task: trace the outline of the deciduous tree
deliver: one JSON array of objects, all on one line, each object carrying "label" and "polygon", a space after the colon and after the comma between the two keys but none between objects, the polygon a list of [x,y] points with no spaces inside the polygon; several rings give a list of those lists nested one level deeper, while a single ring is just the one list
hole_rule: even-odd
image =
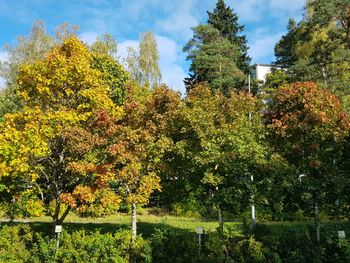
[{"label": "deciduous tree", "polygon": [[296,83],[281,87],[275,93],[272,99],[268,115],[269,124],[272,134],[272,141],[279,151],[293,164],[297,167],[299,179],[306,187],[308,192],[312,194],[314,205],[315,221],[317,236],[317,241],[319,241],[319,222],[318,207],[323,195],[335,180],[341,159],[341,154],[345,139],[349,133],[350,124],[348,115],[342,111],[341,104],[335,95],[326,90],[319,88],[314,83]]},{"label": "deciduous tree", "polygon": [[133,47],[128,47],[128,55],[126,59],[127,66],[130,73],[133,79],[141,86],[145,86],[153,88],[160,84],[161,78],[161,74],[159,66],[159,56],[158,52],[157,43],[154,36],[152,32],[146,32],[141,34],[141,37],[139,45],[139,49],[137,52]]},{"label": "deciduous tree", "polygon": [[[5,120],[1,125],[1,149],[0,153],[1,173],[1,181],[9,190],[15,186],[37,188],[48,207],[53,201],[54,209],[52,215],[54,224],[61,224],[71,208],[80,205],[69,197],[72,193],[82,197],[86,196],[85,191],[93,188],[85,188],[97,184],[101,173],[97,164],[98,159],[93,155],[82,153],[78,155],[75,149],[69,141],[70,135],[82,127],[89,127],[94,119],[95,113],[104,109],[116,118],[120,118],[122,114],[122,109],[114,104],[111,98],[112,88],[104,77],[105,72],[101,71],[94,67],[94,58],[92,53],[74,36],[63,41],[62,45],[57,45],[47,54],[43,60],[37,60],[33,63],[20,65],[17,91],[24,103],[23,110],[15,113],[6,115]],[[91,142],[89,147],[98,147],[101,142],[92,138],[86,140]],[[97,165],[87,165],[92,162]],[[85,200],[81,204],[86,204]]]}]

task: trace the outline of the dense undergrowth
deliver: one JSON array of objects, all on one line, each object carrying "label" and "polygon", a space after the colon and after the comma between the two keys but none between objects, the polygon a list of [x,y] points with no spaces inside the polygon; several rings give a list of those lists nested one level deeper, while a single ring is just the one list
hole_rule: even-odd
[{"label": "dense undergrowth", "polygon": [[321,230],[321,242],[316,244],[312,225],[301,223],[278,223],[258,224],[253,233],[243,229],[238,232],[237,225],[228,225],[223,232],[219,231],[210,231],[203,234],[200,250],[197,236],[193,230],[178,228],[162,223],[144,223],[140,225],[140,234],[135,242],[131,242],[131,235],[126,226],[116,226],[112,224],[90,224],[74,223],[66,224],[62,233],[58,250],[56,239],[51,237],[49,223],[18,223],[2,222],[0,228],[0,263],[55,262],[99,262],[155,262],[159,263],[172,262],[178,263],[201,262],[215,263],[236,262],[250,263],[259,262],[350,262],[350,246],[349,239],[338,239],[337,230],[345,230],[346,233],[350,233],[350,224],[346,222],[331,223],[323,224]]}]

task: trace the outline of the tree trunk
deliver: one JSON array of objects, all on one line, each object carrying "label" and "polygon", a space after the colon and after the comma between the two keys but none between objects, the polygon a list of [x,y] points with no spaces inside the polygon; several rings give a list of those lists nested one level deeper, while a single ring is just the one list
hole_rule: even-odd
[{"label": "tree trunk", "polygon": [[220,205],[218,205],[218,214],[219,226],[219,230],[222,234],[223,233],[224,223],[222,211],[220,207]]},{"label": "tree trunk", "polygon": [[52,235],[55,236],[55,229],[56,225],[59,225],[59,216],[61,207],[61,203],[60,202],[59,197],[54,201],[56,201],[55,210],[54,210],[52,226]]},{"label": "tree trunk", "polygon": [[136,203],[133,203],[132,206],[132,241],[135,241],[137,234],[137,223],[136,219],[137,219],[136,209],[137,207]]},{"label": "tree trunk", "polygon": [[316,240],[318,244],[320,241],[320,229],[319,214],[318,203],[316,199],[313,200],[315,200],[314,203],[314,222],[315,226]]},{"label": "tree trunk", "polygon": [[61,217],[59,217],[61,209],[61,205],[60,200],[56,200],[56,204],[54,213],[53,217],[52,228],[53,226],[52,233],[53,231],[53,236],[55,236],[55,229],[57,225],[62,225],[63,222],[69,213],[71,208],[71,207],[68,206]]}]

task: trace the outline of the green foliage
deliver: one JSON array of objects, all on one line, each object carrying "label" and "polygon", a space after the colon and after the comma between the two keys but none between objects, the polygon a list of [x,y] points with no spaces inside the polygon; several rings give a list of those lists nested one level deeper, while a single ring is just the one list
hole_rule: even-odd
[{"label": "green foliage", "polygon": [[266,261],[262,248],[262,243],[258,241],[257,241],[252,237],[247,238],[249,239],[245,239],[238,242],[238,247],[237,245],[236,253],[240,254],[240,259],[239,261],[243,263],[243,262],[252,263],[266,262]]},{"label": "green foliage", "polygon": [[193,28],[193,38],[184,46],[183,51],[187,53],[187,60],[191,61],[190,69],[191,77],[186,80],[187,92],[194,87],[195,84],[202,82],[207,82],[214,93],[218,91],[228,96],[234,88],[239,89],[242,82],[245,77],[243,72],[238,68],[237,63],[239,53],[237,45],[233,44],[219,33],[220,31],[209,25],[203,24]]},{"label": "green foliage", "polygon": [[350,30],[349,23],[349,14],[350,2],[347,0],[313,0],[306,3],[306,13],[303,20],[297,24],[292,18],[289,22],[288,33],[275,45],[276,64],[288,69],[287,73],[289,81],[293,82],[298,81],[309,81],[316,82],[335,93],[343,101],[345,109],[349,109],[349,103],[348,99],[349,93],[348,87],[349,81],[349,67],[350,41],[349,34]]},{"label": "green foliage", "polygon": [[186,262],[198,262],[198,249],[196,235],[193,233],[189,234],[185,232],[170,230],[172,229],[163,228],[161,229],[156,229],[154,233],[151,238],[151,246],[154,248],[152,252],[153,262],[165,263],[170,261],[175,263]]},{"label": "green foliage", "polygon": [[337,236],[337,228],[333,225],[323,225],[321,228],[321,241],[318,245],[312,237],[314,233],[314,229],[310,226],[303,224],[293,224],[285,224],[257,225],[255,231],[255,236],[264,246],[263,250],[267,259],[271,260],[278,259],[272,262],[347,262],[349,259],[349,243],[348,239],[339,239]]},{"label": "green foliage", "polygon": [[251,71],[250,63],[251,59],[247,54],[248,49],[246,36],[241,34],[244,30],[244,26],[239,24],[238,23],[238,17],[234,10],[225,4],[224,0],[217,0],[216,6],[212,12],[207,11],[208,17],[208,24],[212,26],[218,30],[224,38],[228,39],[232,44],[238,47],[239,51],[239,57],[237,62],[238,68],[244,72],[245,74],[249,74]]},{"label": "green foliage", "polygon": [[32,245],[33,239],[33,235],[29,226],[25,225],[20,226],[5,226],[0,229],[0,262],[5,263],[5,262],[12,263],[22,263],[27,262],[32,252],[30,250]]},{"label": "green foliage", "polygon": [[[254,97],[248,94],[242,93],[238,95],[233,92],[228,98],[220,94],[212,96],[210,90],[204,86],[199,86],[192,90],[187,98],[186,103],[187,107],[184,114],[187,123],[185,127],[189,132],[188,139],[183,140],[183,145],[188,147],[186,150],[190,156],[191,161],[194,165],[193,170],[193,175],[199,177],[202,193],[208,203],[229,208],[229,210],[236,213],[246,208],[249,203],[249,196],[253,190],[250,180],[250,176],[255,174],[264,163],[266,150],[265,145],[262,140],[264,136],[264,128],[260,122],[259,117],[259,105]],[[254,116],[250,122],[249,117],[249,112]]]},{"label": "green foliage", "polygon": [[126,95],[126,89],[125,85],[129,77],[129,75],[119,63],[109,55],[96,53],[93,58],[92,67],[93,68],[98,70],[102,73],[102,77],[106,83],[109,88],[110,86],[110,96],[115,104],[120,105],[124,102]]},{"label": "green foliage", "polygon": [[33,234],[33,231],[29,226],[5,226],[0,229],[0,262],[20,263],[29,262],[37,263],[42,262],[78,263],[89,262],[95,263],[106,262],[115,262],[126,263],[131,261],[143,263],[152,263],[150,243],[139,237],[131,244],[131,235],[129,231],[119,231],[112,235],[111,233],[102,234],[98,231],[92,232],[87,232],[83,230],[75,231],[71,233],[63,232],[60,238],[60,245],[58,249],[56,239],[50,239],[40,233]]}]

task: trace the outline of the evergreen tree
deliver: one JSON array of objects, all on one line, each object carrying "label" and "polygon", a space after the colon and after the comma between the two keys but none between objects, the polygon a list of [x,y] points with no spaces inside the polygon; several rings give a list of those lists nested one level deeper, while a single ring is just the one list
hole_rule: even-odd
[{"label": "evergreen tree", "polygon": [[219,31],[211,26],[203,24],[193,28],[193,37],[185,46],[183,50],[188,53],[187,59],[192,61],[190,67],[190,71],[194,73],[191,77],[186,79],[187,83],[187,92],[192,88],[194,84],[202,82],[207,82],[214,93],[219,91],[228,96],[232,90],[240,85],[244,80],[244,74],[238,67],[236,63],[239,55],[238,46],[233,44],[221,35]]},{"label": "evergreen tree", "polygon": [[229,40],[233,44],[238,46],[240,54],[238,60],[237,65],[245,74],[249,74],[251,71],[250,63],[251,59],[247,54],[248,47],[247,46],[247,40],[245,35],[240,35],[244,30],[244,26],[239,24],[238,23],[238,17],[230,7],[225,4],[224,0],[218,0],[215,9],[211,12],[207,11],[208,17],[208,24],[219,30],[222,36]]},{"label": "evergreen tree", "polygon": [[213,91],[219,90],[225,94],[229,94],[231,89],[243,89],[245,85],[245,78],[244,74],[248,74],[251,72],[250,61],[251,60],[247,54],[248,50],[246,36],[239,34],[244,30],[244,26],[238,24],[238,18],[231,8],[226,5],[223,0],[219,0],[213,12],[207,11],[208,15],[208,24],[196,26],[193,30],[193,37],[186,45],[183,50],[188,53],[187,59],[191,61],[190,70],[190,76],[184,80],[187,92],[193,88],[198,83],[203,82],[207,82]]}]

